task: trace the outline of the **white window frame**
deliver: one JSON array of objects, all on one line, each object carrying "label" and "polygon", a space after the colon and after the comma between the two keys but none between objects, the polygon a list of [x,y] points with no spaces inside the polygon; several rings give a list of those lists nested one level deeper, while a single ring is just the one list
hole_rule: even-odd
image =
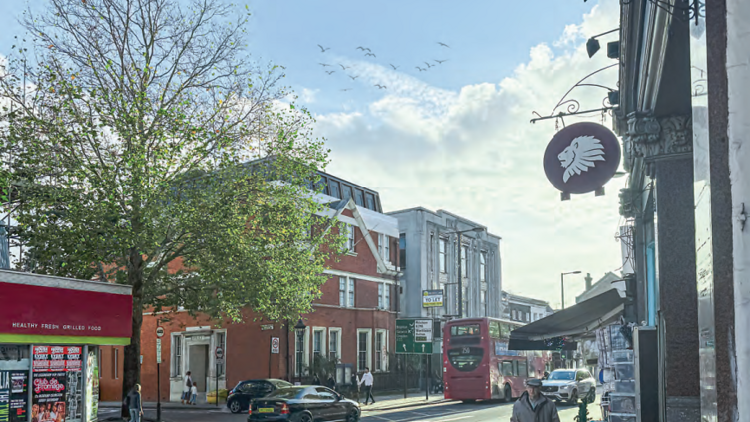
[{"label": "white window frame", "polygon": [[347,236],[347,248],[349,253],[354,253],[355,251],[355,243],[354,226],[350,224],[346,224]]},{"label": "white window frame", "polygon": [[463,278],[468,278],[469,271],[468,270],[468,263],[469,247],[466,245],[462,245],[459,250],[460,250],[461,255],[462,275]]},{"label": "white window frame", "polygon": [[391,262],[390,257],[391,259],[390,252],[390,239],[388,235],[383,235],[384,243],[384,253],[383,258],[385,262],[389,263]]},{"label": "white window frame", "polygon": [[321,350],[319,351],[321,356],[327,357],[326,351],[327,347],[327,341],[328,341],[326,333],[326,327],[313,327],[312,329],[313,335],[311,339],[311,352],[314,360],[315,352],[314,348],[315,346],[314,342],[315,340],[315,333],[321,332]]},{"label": "white window frame", "polygon": [[487,270],[486,260],[487,262],[487,254],[485,251],[481,251],[483,252],[480,252],[480,280],[481,282],[485,282],[487,281],[486,272],[487,274],[486,268]]},{"label": "white window frame", "polygon": [[438,244],[438,264],[440,273],[447,273],[447,258],[448,240],[442,237],[438,239],[439,246]]},{"label": "white window frame", "polygon": [[[177,378],[181,377],[183,373],[182,368],[184,364],[184,352],[183,348],[184,344],[184,339],[181,333],[171,333],[170,355],[171,363],[170,367],[171,373],[171,378]],[[176,347],[174,347],[176,343],[175,339],[178,338],[179,345]]]},{"label": "white window frame", "polygon": [[[337,333],[336,344],[336,354],[337,362],[340,362],[342,358],[342,353],[341,349],[342,345],[342,328],[338,327],[332,327],[328,329],[328,343],[329,345],[332,337],[332,333]],[[328,351],[330,359],[331,349],[330,351],[330,345]]]},{"label": "white window frame", "polygon": [[387,283],[378,283],[378,308],[385,310],[390,310],[390,285]]},{"label": "white window frame", "polygon": [[[354,277],[339,276],[339,306],[347,308],[354,308],[356,303],[356,283]],[[343,304],[342,301],[342,292],[343,294]],[[342,290],[342,281],[344,285]]]},{"label": "white window frame", "polygon": [[119,348],[117,347],[113,347],[113,367],[114,377],[115,379],[119,379]]},{"label": "white window frame", "polygon": [[[357,336],[356,340],[357,348],[356,363],[358,372],[364,371],[365,367],[372,368],[372,348],[373,344],[372,333],[372,329],[357,329]],[[364,366],[360,366],[360,356],[361,352],[360,345],[360,334],[362,333],[366,334],[367,338],[366,342],[367,346],[366,355],[366,362]]]},{"label": "white window frame", "polygon": [[385,240],[384,242],[385,235],[379,232],[378,237],[378,252],[381,257],[385,260],[385,250],[384,252]]},{"label": "white window frame", "polygon": [[346,307],[348,298],[347,291],[348,282],[347,277],[338,276],[339,284],[339,307]]},{"label": "white window frame", "polygon": [[[309,368],[310,360],[310,353],[307,352],[311,349],[310,344],[310,328],[309,326],[305,328],[305,331],[302,344],[303,348],[302,353],[302,370],[304,373],[305,368]],[[293,330],[292,334],[294,337],[294,354],[293,358],[294,372],[295,376],[299,376],[304,375],[299,373],[298,356],[299,351],[298,347],[297,334],[295,330]]]},{"label": "white window frame", "polygon": [[[387,372],[388,370],[389,341],[388,336],[388,331],[384,329],[376,329],[376,336],[373,342],[373,350],[377,342],[377,336],[382,334],[385,348],[385,352],[381,352],[382,354],[381,356],[380,367],[376,372]],[[379,363],[375,361],[377,361],[378,351],[375,351],[375,359],[373,360],[373,364]],[[372,367],[373,371],[376,370]]]}]

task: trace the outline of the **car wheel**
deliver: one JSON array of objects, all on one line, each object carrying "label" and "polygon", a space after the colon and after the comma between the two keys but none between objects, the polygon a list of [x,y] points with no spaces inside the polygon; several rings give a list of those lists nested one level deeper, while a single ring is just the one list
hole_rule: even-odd
[{"label": "car wheel", "polygon": [[241,410],[241,406],[238,400],[234,400],[229,403],[229,408],[232,413],[240,413],[242,409]]},{"label": "car wheel", "polygon": [[358,422],[359,420],[359,412],[355,411],[357,410],[351,410],[347,416],[346,421],[347,422]]},{"label": "car wheel", "polygon": [[302,413],[298,416],[297,421],[298,422],[313,422],[313,420],[310,414],[308,413]]},{"label": "car wheel", "polygon": [[504,392],[503,396],[504,400],[506,403],[510,403],[512,400],[512,391],[509,385],[506,385],[504,389]]},{"label": "car wheel", "polygon": [[577,390],[573,390],[571,393],[569,400],[567,402],[572,405],[577,404],[578,400],[578,395]]}]

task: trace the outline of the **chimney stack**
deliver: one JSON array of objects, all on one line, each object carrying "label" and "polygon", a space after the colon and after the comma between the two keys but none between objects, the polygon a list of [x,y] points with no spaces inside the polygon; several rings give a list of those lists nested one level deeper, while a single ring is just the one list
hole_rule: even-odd
[{"label": "chimney stack", "polygon": [[585,283],[586,291],[588,291],[591,289],[593,280],[589,272],[587,275],[585,278]]}]

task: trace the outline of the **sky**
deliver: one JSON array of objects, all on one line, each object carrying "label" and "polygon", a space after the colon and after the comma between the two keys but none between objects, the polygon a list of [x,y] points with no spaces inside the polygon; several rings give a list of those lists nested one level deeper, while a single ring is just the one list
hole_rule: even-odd
[{"label": "sky", "polygon": [[[618,27],[619,11],[617,0],[450,1],[436,0],[382,1],[316,0],[261,0],[250,3],[249,51],[256,60],[285,66],[285,82],[299,97],[297,101],[315,115],[315,135],[326,139],[332,159],[326,171],[349,181],[379,191],[385,212],[419,206],[434,210],[444,209],[486,226],[491,233],[501,236],[502,280],[504,290],[549,301],[554,308],[560,305],[560,273],[580,270],[584,274],[566,276],[566,304],[583,291],[585,273],[590,273],[595,281],[609,271],[618,271],[622,265],[620,245],[615,236],[621,223],[618,211],[618,193],[627,180],[616,177],[606,187],[606,196],[576,195],[564,202],[545,177],[542,162],[545,147],[557,130],[554,119],[531,124],[532,110],[547,116],[569,88],[589,73],[614,63],[602,50],[590,60],[585,51],[586,38]],[[9,54],[15,36],[24,37],[17,20],[27,4],[13,1],[0,16],[0,56]],[[600,108],[607,92],[598,88],[577,88],[569,98],[579,99],[582,109]],[[588,81],[616,87],[617,67],[599,73]],[[603,122],[601,114],[565,119],[567,124],[583,121]],[[43,8],[44,0],[29,0],[28,7]],[[615,38],[614,34],[602,38],[602,47]],[[611,117],[607,116],[603,123],[611,128]]]}]

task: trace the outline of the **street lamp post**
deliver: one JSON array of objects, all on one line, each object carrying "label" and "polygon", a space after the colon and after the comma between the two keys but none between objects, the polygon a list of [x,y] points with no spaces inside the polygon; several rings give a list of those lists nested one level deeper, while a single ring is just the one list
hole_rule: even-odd
[{"label": "street lamp post", "polygon": [[298,380],[301,385],[302,369],[302,360],[300,355],[304,355],[304,336],[306,327],[303,321],[300,318],[297,323],[294,327],[295,332],[297,336],[297,341],[298,347],[302,347],[302,353],[295,353],[295,359],[297,368],[298,376]]},{"label": "street lamp post", "polygon": [[463,319],[463,293],[462,266],[461,261],[463,248],[461,242],[461,237],[463,233],[472,232],[477,232],[477,233],[485,231],[485,228],[481,227],[476,227],[471,229],[459,231],[449,232],[448,234],[454,233],[457,235],[458,249],[458,306],[459,304],[458,313],[458,317]]},{"label": "street lamp post", "polygon": [[580,271],[571,271],[573,272],[569,272],[561,273],[561,301],[562,309],[565,309],[564,298],[564,277],[565,275],[574,274],[579,274],[582,272]]}]

